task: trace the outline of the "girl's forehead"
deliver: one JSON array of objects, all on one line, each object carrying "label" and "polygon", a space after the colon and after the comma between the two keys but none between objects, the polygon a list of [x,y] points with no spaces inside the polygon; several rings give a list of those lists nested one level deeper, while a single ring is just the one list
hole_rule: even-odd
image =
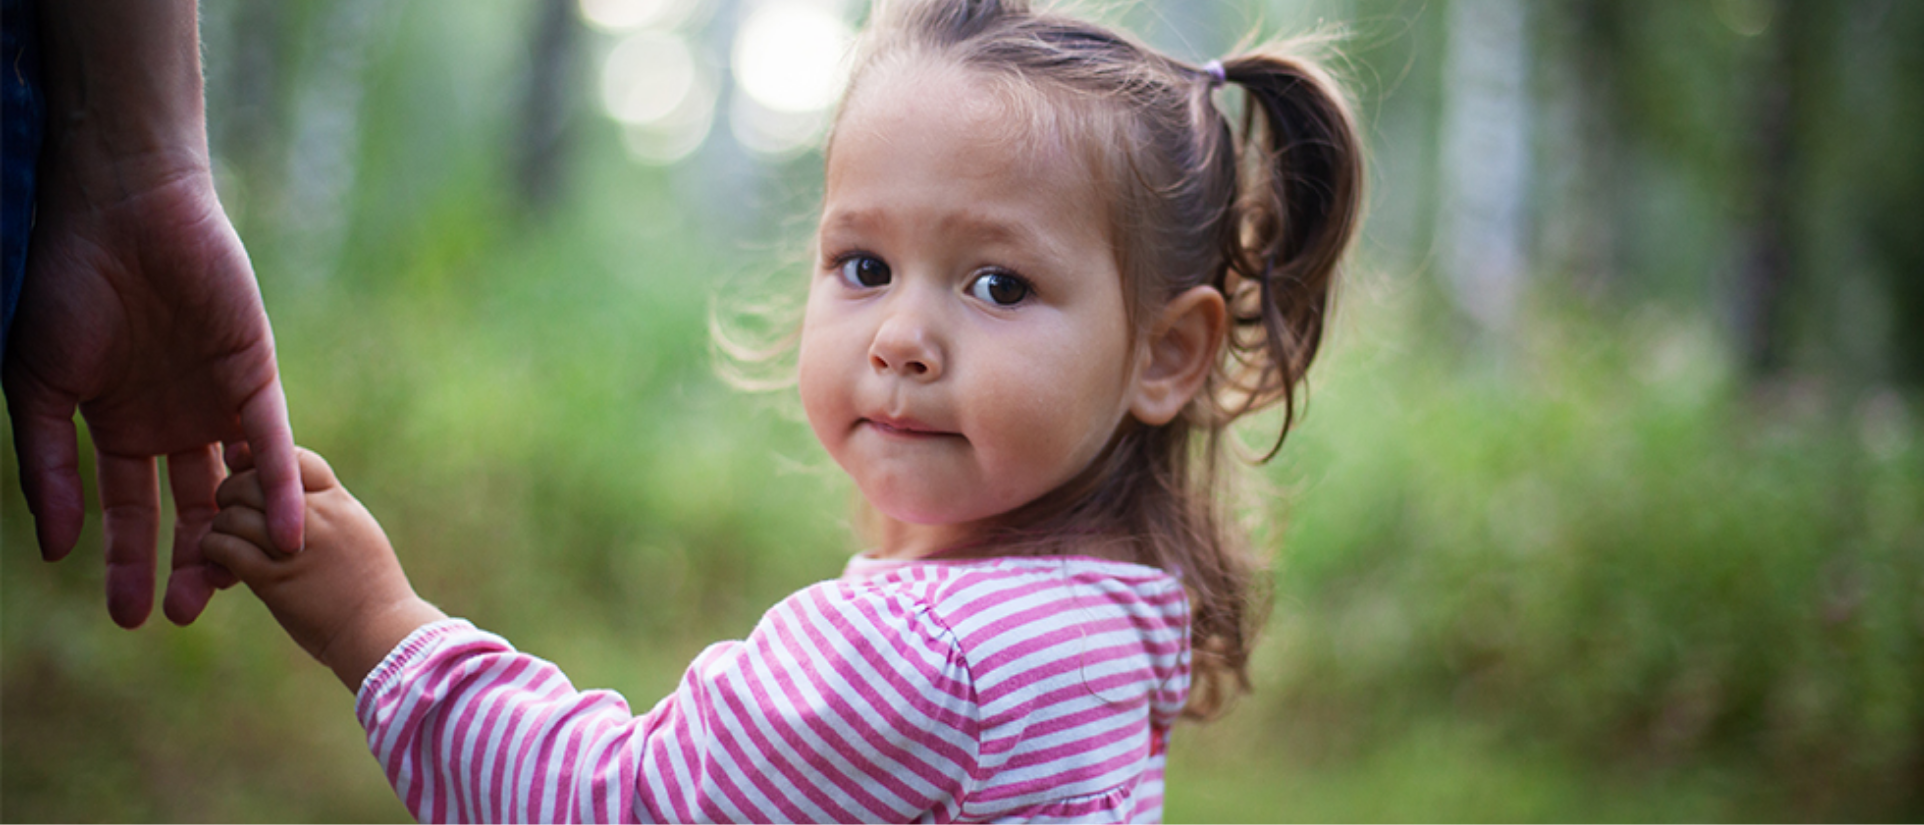
[{"label": "girl's forehead", "polygon": [[867,68],[841,110],[828,148],[831,160],[835,144],[848,132],[863,131],[872,139],[891,140],[906,128],[935,118],[981,142],[1008,149],[1013,156],[1052,166],[1079,162],[1081,153],[1072,151],[1072,113],[1066,101],[1051,101],[1047,93],[1020,79],[965,66],[951,59],[902,57],[881,60]]},{"label": "girl's forehead", "polygon": [[1070,234],[1112,236],[1111,206],[1099,156],[1073,137],[1083,131],[1042,92],[1017,79],[943,59],[891,61],[868,67],[853,89],[840,114],[827,157],[822,231],[841,225],[836,214],[890,213],[920,198],[945,205],[944,211],[1002,212],[1018,203],[1050,202],[1050,207],[1030,214],[1045,222],[1065,221]]}]

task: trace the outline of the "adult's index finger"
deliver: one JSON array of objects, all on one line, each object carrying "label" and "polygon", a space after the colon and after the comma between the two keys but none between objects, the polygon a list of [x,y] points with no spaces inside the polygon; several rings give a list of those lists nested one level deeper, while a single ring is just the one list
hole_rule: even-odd
[{"label": "adult's index finger", "polygon": [[280,382],[277,376],[247,400],[241,411],[241,421],[266,498],[269,537],[282,552],[291,554],[300,552],[304,545],[304,507],[303,492],[297,457]]}]

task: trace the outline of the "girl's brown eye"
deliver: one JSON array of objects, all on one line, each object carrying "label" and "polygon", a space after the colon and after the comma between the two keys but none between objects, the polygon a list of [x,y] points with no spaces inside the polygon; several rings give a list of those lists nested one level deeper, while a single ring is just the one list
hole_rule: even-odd
[{"label": "girl's brown eye", "polygon": [[1032,289],[1022,278],[1008,273],[990,272],[977,277],[969,286],[970,293],[978,299],[996,306],[1006,307],[1018,304],[1030,295]]},{"label": "girl's brown eye", "polygon": [[892,274],[887,264],[876,258],[866,255],[856,255],[848,258],[840,264],[839,271],[842,278],[848,285],[858,288],[872,288],[886,285],[890,282]]}]

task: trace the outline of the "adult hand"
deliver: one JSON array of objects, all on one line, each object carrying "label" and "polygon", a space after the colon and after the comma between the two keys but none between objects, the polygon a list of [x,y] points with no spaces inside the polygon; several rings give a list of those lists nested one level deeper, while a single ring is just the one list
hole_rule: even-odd
[{"label": "adult hand", "polygon": [[44,558],[63,558],[77,542],[84,514],[73,414],[78,407],[93,437],[106,539],[108,607],[115,622],[128,628],[140,625],[151,611],[157,562],[158,490],[154,456],[166,456],[177,516],[165,613],[183,625],[198,617],[215,588],[233,584],[232,575],[203,562],[199,545],[216,511],[215,491],[224,476],[219,455],[220,442],[246,438],[258,459],[273,542],[289,552],[302,546],[301,488],[269,324],[246,252],[217,200],[206,165],[154,163],[155,158],[104,160],[79,150],[52,153],[43,175],[35,237],[3,376],[26,496]]},{"label": "adult hand", "polygon": [[195,0],[64,0],[38,8],[48,120],[27,273],[7,350],[3,376],[26,496],[45,558],[61,559],[77,542],[84,515],[73,414],[78,408],[93,435],[105,531],[109,612],[119,625],[137,627],[152,610],[159,509],[155,456],[165,456],[178,517],[165,613],[178,624],[192,622],[216,589],[235,581],[226,571],[204,564],[199,545],[215,513],[215,491],[224,476],[218,452],[221,442],[246,438],[257,458],[270,537],[284,551],[298,551],[303,541],[301,488],[269,326],[247,254],[214,193],[207,145]]}]

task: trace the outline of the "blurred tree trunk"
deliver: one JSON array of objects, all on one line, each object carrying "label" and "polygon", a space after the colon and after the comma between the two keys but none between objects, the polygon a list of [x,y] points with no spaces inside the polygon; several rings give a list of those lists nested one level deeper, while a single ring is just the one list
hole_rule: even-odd
[{"label": "blurred tree trunk", "polygon": [[350,224],[361,159],[362,100],[366,89],[366,70],[375,51],[374,36],[383,30],[379,19],[390,7],[372,0],[352,0],[317,6],[302,38],[311,40],[312,56],[295,70],[281,197],[276,205],[283,216],[276,222],[290,232],[288,264],[302,277],[315,281],[331,277],[337,272]]},{"label": "blurred tree trunk", "polygon": [[1753,379],[1779,372],[1784,367],[1787,326],[1783,304],[1797,261],[1799,228],[1794,221],[1795,189],[1800,159],[1794,130],[1802,121],[1801,110],[1808,108],[1805,85],[1814,20],[1809,0],[1779,0],[1774,4],[1773,21],[1765,35],[1767,54],[1754,77],[1751,142],[1752,197],[1732,300],[1736,335],[1742,362]]},{"label": "blurred tree trunk", "polygon": [[1453,0],[1447,9],[1447,51],[1444,57],[1439,228],[1443,271],[1452,299],[1483,331],[1504,340],[1513,326],[1528,267],[1526,204],[1530,174],[1527,16],[1529,7],[1518,0]]},{"label": "blurred tree trunk", "polygon": [[559,197],[570,142],[568,136],[578,52],[583,38],[572,0],[540,0],[529,50],[530,60],[520,108],[519,129],[514,152],[515,178],[519,203],[525,215],[536,216],[545,214]]},{"label": "blurred tree trunk", "polygon": [[[1924,143],[1918,132],[1924,129],[1924,50],[1916,45],[1924,32],[1924,3],[1855,2],[1852,37],[1872,41],[1850,56],[1860,60],[1856,79],[1868,92],[1859,100],[1875,109],[1864,124],[1854,124],[1853,143],[1862,147],[1856,180],[1860,185],[1856,210],[1890,298],[1892,363],[1894,378],[1913,387],[1924,387],[1924,228]],[[1919,753],[1920,789],[1924,789],[1924,752]]]},{"label": "blurred tree trunk", "polygon": [[1545,204],[1539,215],[1540,258],[1545,267],[1571,278],[1579,292],[1597,299],[1611,291],[1623,264],[1619,252],[1626,188],[1622,181],[1626,171],[1622,150],[1628,113],[1620,91],[1626,54],[1625,14],[1635,13],[1618,0],[1577,0],[1567,4],[1542,7],[1539,12],[1545,48],[1537,63],[1548,79],[1548,93],[1543,95],[1546,132],[1540,165]]}]

